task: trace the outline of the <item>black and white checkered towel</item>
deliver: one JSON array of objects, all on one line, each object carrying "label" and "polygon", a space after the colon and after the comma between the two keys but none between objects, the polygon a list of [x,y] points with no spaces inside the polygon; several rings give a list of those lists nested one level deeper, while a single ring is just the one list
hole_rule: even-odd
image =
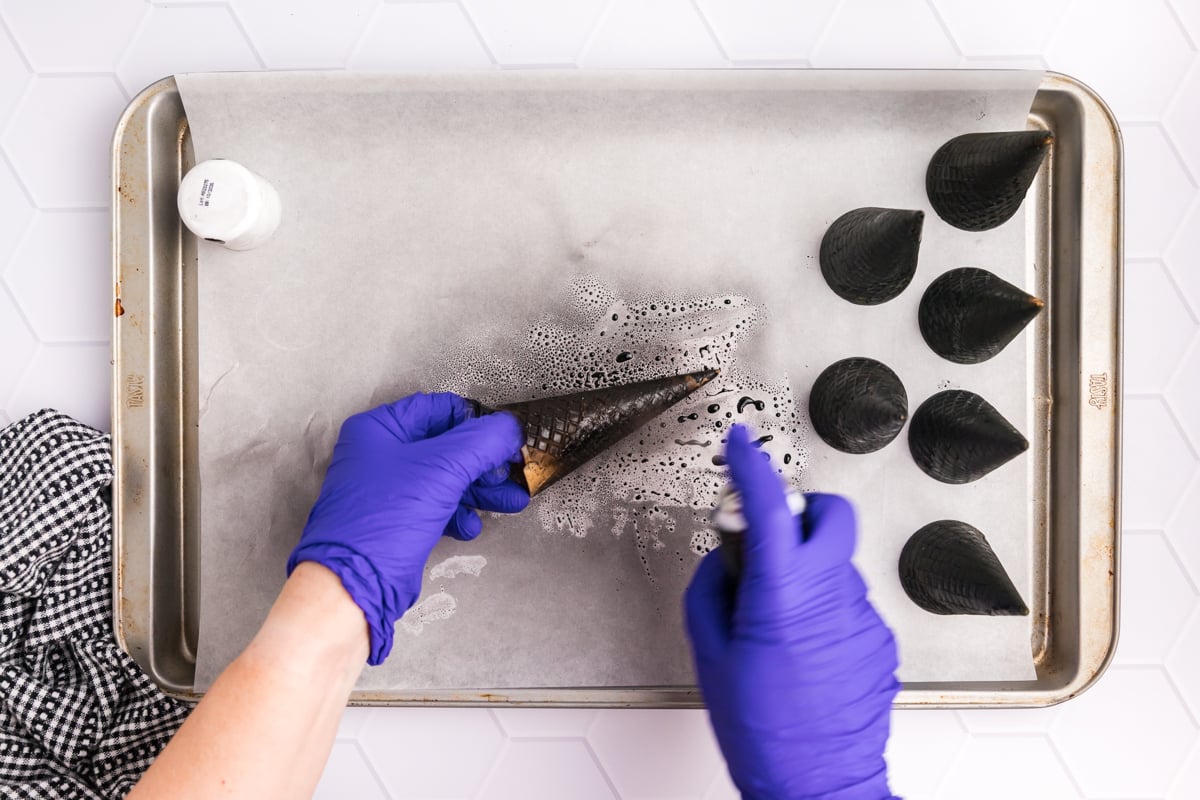
[{"label": "black and white checkered towel", "polygon": [[56,412],[44,409],[0,430],[0,798],[111,798],[125,795],[185,719],[187,705],[165,696],[115,642],[111,624],[112,515],[107,500],[113,473],[109,437]]}]

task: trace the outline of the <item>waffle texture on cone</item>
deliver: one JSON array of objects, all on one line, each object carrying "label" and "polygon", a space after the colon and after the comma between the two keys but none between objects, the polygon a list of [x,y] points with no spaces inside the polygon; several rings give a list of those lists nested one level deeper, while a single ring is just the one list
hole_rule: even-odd
[{"label": "waffle texture on cone", "polygon": [[998,411],[979,395],[965,390],[952,389],[937,393],[923,403],[913,415],[909,431],[910,451],[917,465],[930,476],[945,483],[962,484],[977,480],[1026,451],[1029,443]]},{"label": "waffle texture on cone", "polygon": [[951,270],[935,279],[923,295],[919,308],[918,322],[923,337],[932,350],[948,360],[963,364],[976,364],[992,358],[1007,346],[1044,307],[1043,301],[1030,295],[990,272],[978,268],[966,267]]},{"label": "waffle texture on cone", "polygon": [[810,394],[809,405],[810,416],[814,429],[825,442],[844,453],[863,454],[878,451],[896,438],[906,421],[908,414],[907,395],[898,375],[881,362],[866,357],[852,357],[837,362],[825,369],[817,379]]},{"label": "waffle texture on cone", "polygon": [[992,229],[1007,221],[1016,213],[1053,141],[1053,135],[1047,131],[988,132],[965,134],[949,140],[934,154],[927,169],[926,184],[928,199],[939,217],[961,230],[980,231]]},{"label": "waffle texture on cone", "polygon": [[872,207],[864,207],[847,212],[833,222],[822,239],[819,254],[819,263],[823,275],[830,288],[841,297],[855,304],[876,305],[897,297],[910,283],[915,273],[922,234],[924,215],[923,211]]},{"label": "waffle texture on cone", "polygon": [[497,406],[484,411],[502,411],[514,414],[522,425],[526,438],[522,450],[524,466],[520,474],[531,495],[537,494],[683,399],[718,375],[718,370],[707,370],[618,386]]},{"label": "waffle texture on cone", "polygon": [[942,520],[925,525],[911,537],[903,549],[899,563],[900,580],[905,591],[918,606],[932,613],[1001,616],[1023,616],[1028,614],[1028,609],[998,558],[982,533],[969,524],[954,520]]}]

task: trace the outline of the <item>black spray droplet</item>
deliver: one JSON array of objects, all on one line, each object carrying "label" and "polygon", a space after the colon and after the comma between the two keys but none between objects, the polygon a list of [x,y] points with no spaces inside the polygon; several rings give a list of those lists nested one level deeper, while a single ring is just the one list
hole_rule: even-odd
[{"label": "black spray droplet", "polygon": [[749,396],[744,396],[739,399],[737,406],[737,413],[743,413],[747,405],[753,405],[757,411],[761,411],[765,409],[765,401],[755,399]]}]

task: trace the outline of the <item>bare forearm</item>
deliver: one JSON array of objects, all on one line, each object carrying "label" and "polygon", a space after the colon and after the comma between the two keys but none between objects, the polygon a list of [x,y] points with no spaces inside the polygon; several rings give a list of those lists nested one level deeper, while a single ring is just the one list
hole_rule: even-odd
[{"label": "bare forearm", "polygon": [[363,615],[342,587],[338,577],[322,566],[305,562],[296,568],[256,638],[220,677],[129,796],[135,800],[154,798],[265,797],[310,797],[330,751],[342,710],[368,654],[368,635]]}]

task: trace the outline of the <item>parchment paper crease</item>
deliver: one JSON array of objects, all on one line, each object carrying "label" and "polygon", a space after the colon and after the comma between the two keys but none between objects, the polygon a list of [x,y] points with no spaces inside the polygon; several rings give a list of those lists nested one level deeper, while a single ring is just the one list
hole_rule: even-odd
[{"label": "parchment paper crease", "polygon": [[[935,276],[955,266],[982,266],[1019,285],[1030,285],[1024,212],[994,231],[976,234],[953,230],[931,211],[922,183],[929,156],[947,139],[962,132],[1023,129],[1040,73],[780,72],[500,73],[434,76],[315,74],[186,75],[178,77],[198,158],[231,157],[266,177],[281,195],[284,217],[275,238],[257,250],[237,253],[201,241],[199,262],[202,542],[202,602],[196,688],[204,690],[251,638],[283,583],[285,557],[298,538],[343,417],[427,386],[449,348],[470,334],[505,348],[579,276],[596,276],[620,294],[740,294],[765,307],[768,318],[739,353],[761,374],[789,380],[803,409],[813,378],[836,358],[866,354],[893,366],[907,387],[911,410],[938,389],[956,385],[978,391],[1028,435],[1030,420],[1027,335],[985,365],[959,367],[935,356],[920,339],[915,316],[920,294]],[[487,521],[485,534],[473,543],[442,542],[429,566],[453,556],[482,556],[427,576],[422,608],[398,628],[395,653],[385,666],[366,670],[358,686],[377,690],[573,686],[692,685],[679,600],[696,557],[676,542],[651,558],[649,580],[630,541],[596,530],[581,538],[544,530],[533,513]],[[861,524],[859,562],[879,609],[898,634],[905,681],[1020,680],[1033,678],[1030,618],[936,617],[912,605],[899,586],[895,563],[908,534],[935,518],[960,518],[982,529],[1028,602],[1030,589],[1031,460],[1026,455],[973,485],[947,487],[923,475],[911,461],[903,435],[871,457],[839,454],[812,437],[801,488],[848,493],[857,503]],[[815,254],[827,225],[844,211],[866,205],[924,209],[927,213],[919,270],[907,292],[881,307],[856,307],[836,298],[820,277]]]}]

